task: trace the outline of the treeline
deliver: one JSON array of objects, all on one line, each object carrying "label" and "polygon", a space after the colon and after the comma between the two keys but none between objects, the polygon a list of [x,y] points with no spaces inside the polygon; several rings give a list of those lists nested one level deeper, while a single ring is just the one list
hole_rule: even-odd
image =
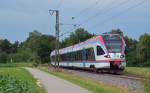
[{"label": "treeline", "polygon": [[1,38],[0,43],[0,63],[7,63],[24,62],[29,62],[42,63],[46,63],[50,61],[49,55],[50,53],[54,48],[54,44],[55,38],[54,36],[41,34],[41,33],[37,31],[32,31],[34,32],[30,32],[28,37],[24,42],[20,42],[16,41],[15,43],[11,43],[6,39],[2,40]]},{"label": "treeline", "polygon": [[[13,43],[6,39],[0,39],[0,63],[6,63],[25,62],[29,62],[42,63],[46,63],[50,62],[50,57],[49,57],[52,50],[54,50],[55,46],[55,37],[51,35],[46,35],[41,33],[37,31],[32,31],[34,32],[30,32],[28,38],[23,42],[19,42],[17,41]],[[124,37],[126,44],[126,57],[128,61],[128,63],[127,61],[128,66],[145,66],[150,67],[150,36],[149,34],[145,34],[140,36],[139,40],[137,40],[127,37],[129,36],[124,36]],[[63,48],[68,46],[73,45],[86,40],[96,35],[90,33],[82,28],[79,28],[73,32],[66,38],[64,40],[60,41],[60,47]],[[123,32],[119,29],[115,29],[117,30],[111,30],[113,31],[107,33],[112,33],[119,34],[123,36]]]}]

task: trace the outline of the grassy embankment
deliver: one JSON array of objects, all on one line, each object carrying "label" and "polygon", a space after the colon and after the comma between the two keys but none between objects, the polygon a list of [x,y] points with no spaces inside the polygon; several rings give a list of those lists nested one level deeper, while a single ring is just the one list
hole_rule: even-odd
[{"label": "grassy embankment", "polygon": [[0,93],[46,93],[44,88],[37,85],[37,80],[34,78],[33,77],[30,73],[23,68],[15,67],[1,67],[0,70]]},{"label": "grassy embankment", "polygon": [[0,63],[0,67],[29,67],[33,66],[34,63],[30,62],[26,63],[28,62],[21,62],[17,63],[7,63],[3,64],[5,63]]},{"label": "grassy embankment", "polygon": [[53,71],[55,70],[50,70],[46,67],[39,67],[39,69],[44,70],[42,71],[48,72],[48,73],[53,75],[64,79],[80,86],[89,90],[90,91],[92,91],[94,93],[130,93],[129,91],[125,90],[125,89],[110,85],[106,84],[103,84],[90,79],[81,77],[71,74],[66,73],[62,71],[58,72]]},{"label": "grassy embankment", "polygon": [[125,74],[134,75],[141,77],[149,78],[150,80],[150,68],[136,67],[127,67],[125,71]]},{"label": "grassy embankment", "polygon": [[147,80],[143,81],[144,85],[144,93],[150,93],[150,72],[150,68],[134,67],[127,67],[125,71],[125,74],[130,75],[134,75],[135,76],[144,78],[149,79],[149,80]]}]

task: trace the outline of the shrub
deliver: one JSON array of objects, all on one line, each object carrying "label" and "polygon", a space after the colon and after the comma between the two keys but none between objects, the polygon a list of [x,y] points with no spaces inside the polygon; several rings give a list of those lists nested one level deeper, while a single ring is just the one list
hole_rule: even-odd
[{"label": "shrub", "polygon": [[7,61],[7,54],[4,52],[0,51],[0,63],[6,63]]},{"label": "shrub", "polygon": [[16,77],[8,75],[2,74],[0,74],[0,93],[37,93],[35,89],[35,88],[32,87],[28,82],[21,80]]}]

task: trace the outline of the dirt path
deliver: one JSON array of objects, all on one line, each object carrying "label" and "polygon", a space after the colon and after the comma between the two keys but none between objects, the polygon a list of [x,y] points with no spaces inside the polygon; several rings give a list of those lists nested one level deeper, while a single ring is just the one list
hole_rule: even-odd
[{"label": "dirt path", "polygon": [[46,73],[46,72],[41,71],[35,68],[26,68],[31,74],[41,82],[41,84],[43,84],[46,89],[48,93],[92,93],[87,90],[80,87],[69,82],[54,76]]}]

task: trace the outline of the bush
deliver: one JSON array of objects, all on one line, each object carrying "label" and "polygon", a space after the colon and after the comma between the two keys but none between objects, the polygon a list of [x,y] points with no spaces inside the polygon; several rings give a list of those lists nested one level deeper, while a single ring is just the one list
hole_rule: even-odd
[{"label": "bush", "polygon": [[0,77],[0,93],[36,93],[36,90],[29,84],[25,81],[20,80],[17,78],[13,76],[1,74]]},{"label": "bush", "polygon": [[7,54],[4,52],[0,51],[0,63],[6,63],[7,61]]},{"label": "bush", "polygon": [[27,52],[19,52],[21,53],[10,54],[7,59],[8,63],[12,63],[13,61],[13,63],[22,62],[39,62],[39,58],[37,57],[38,56],[33,53]]}]

